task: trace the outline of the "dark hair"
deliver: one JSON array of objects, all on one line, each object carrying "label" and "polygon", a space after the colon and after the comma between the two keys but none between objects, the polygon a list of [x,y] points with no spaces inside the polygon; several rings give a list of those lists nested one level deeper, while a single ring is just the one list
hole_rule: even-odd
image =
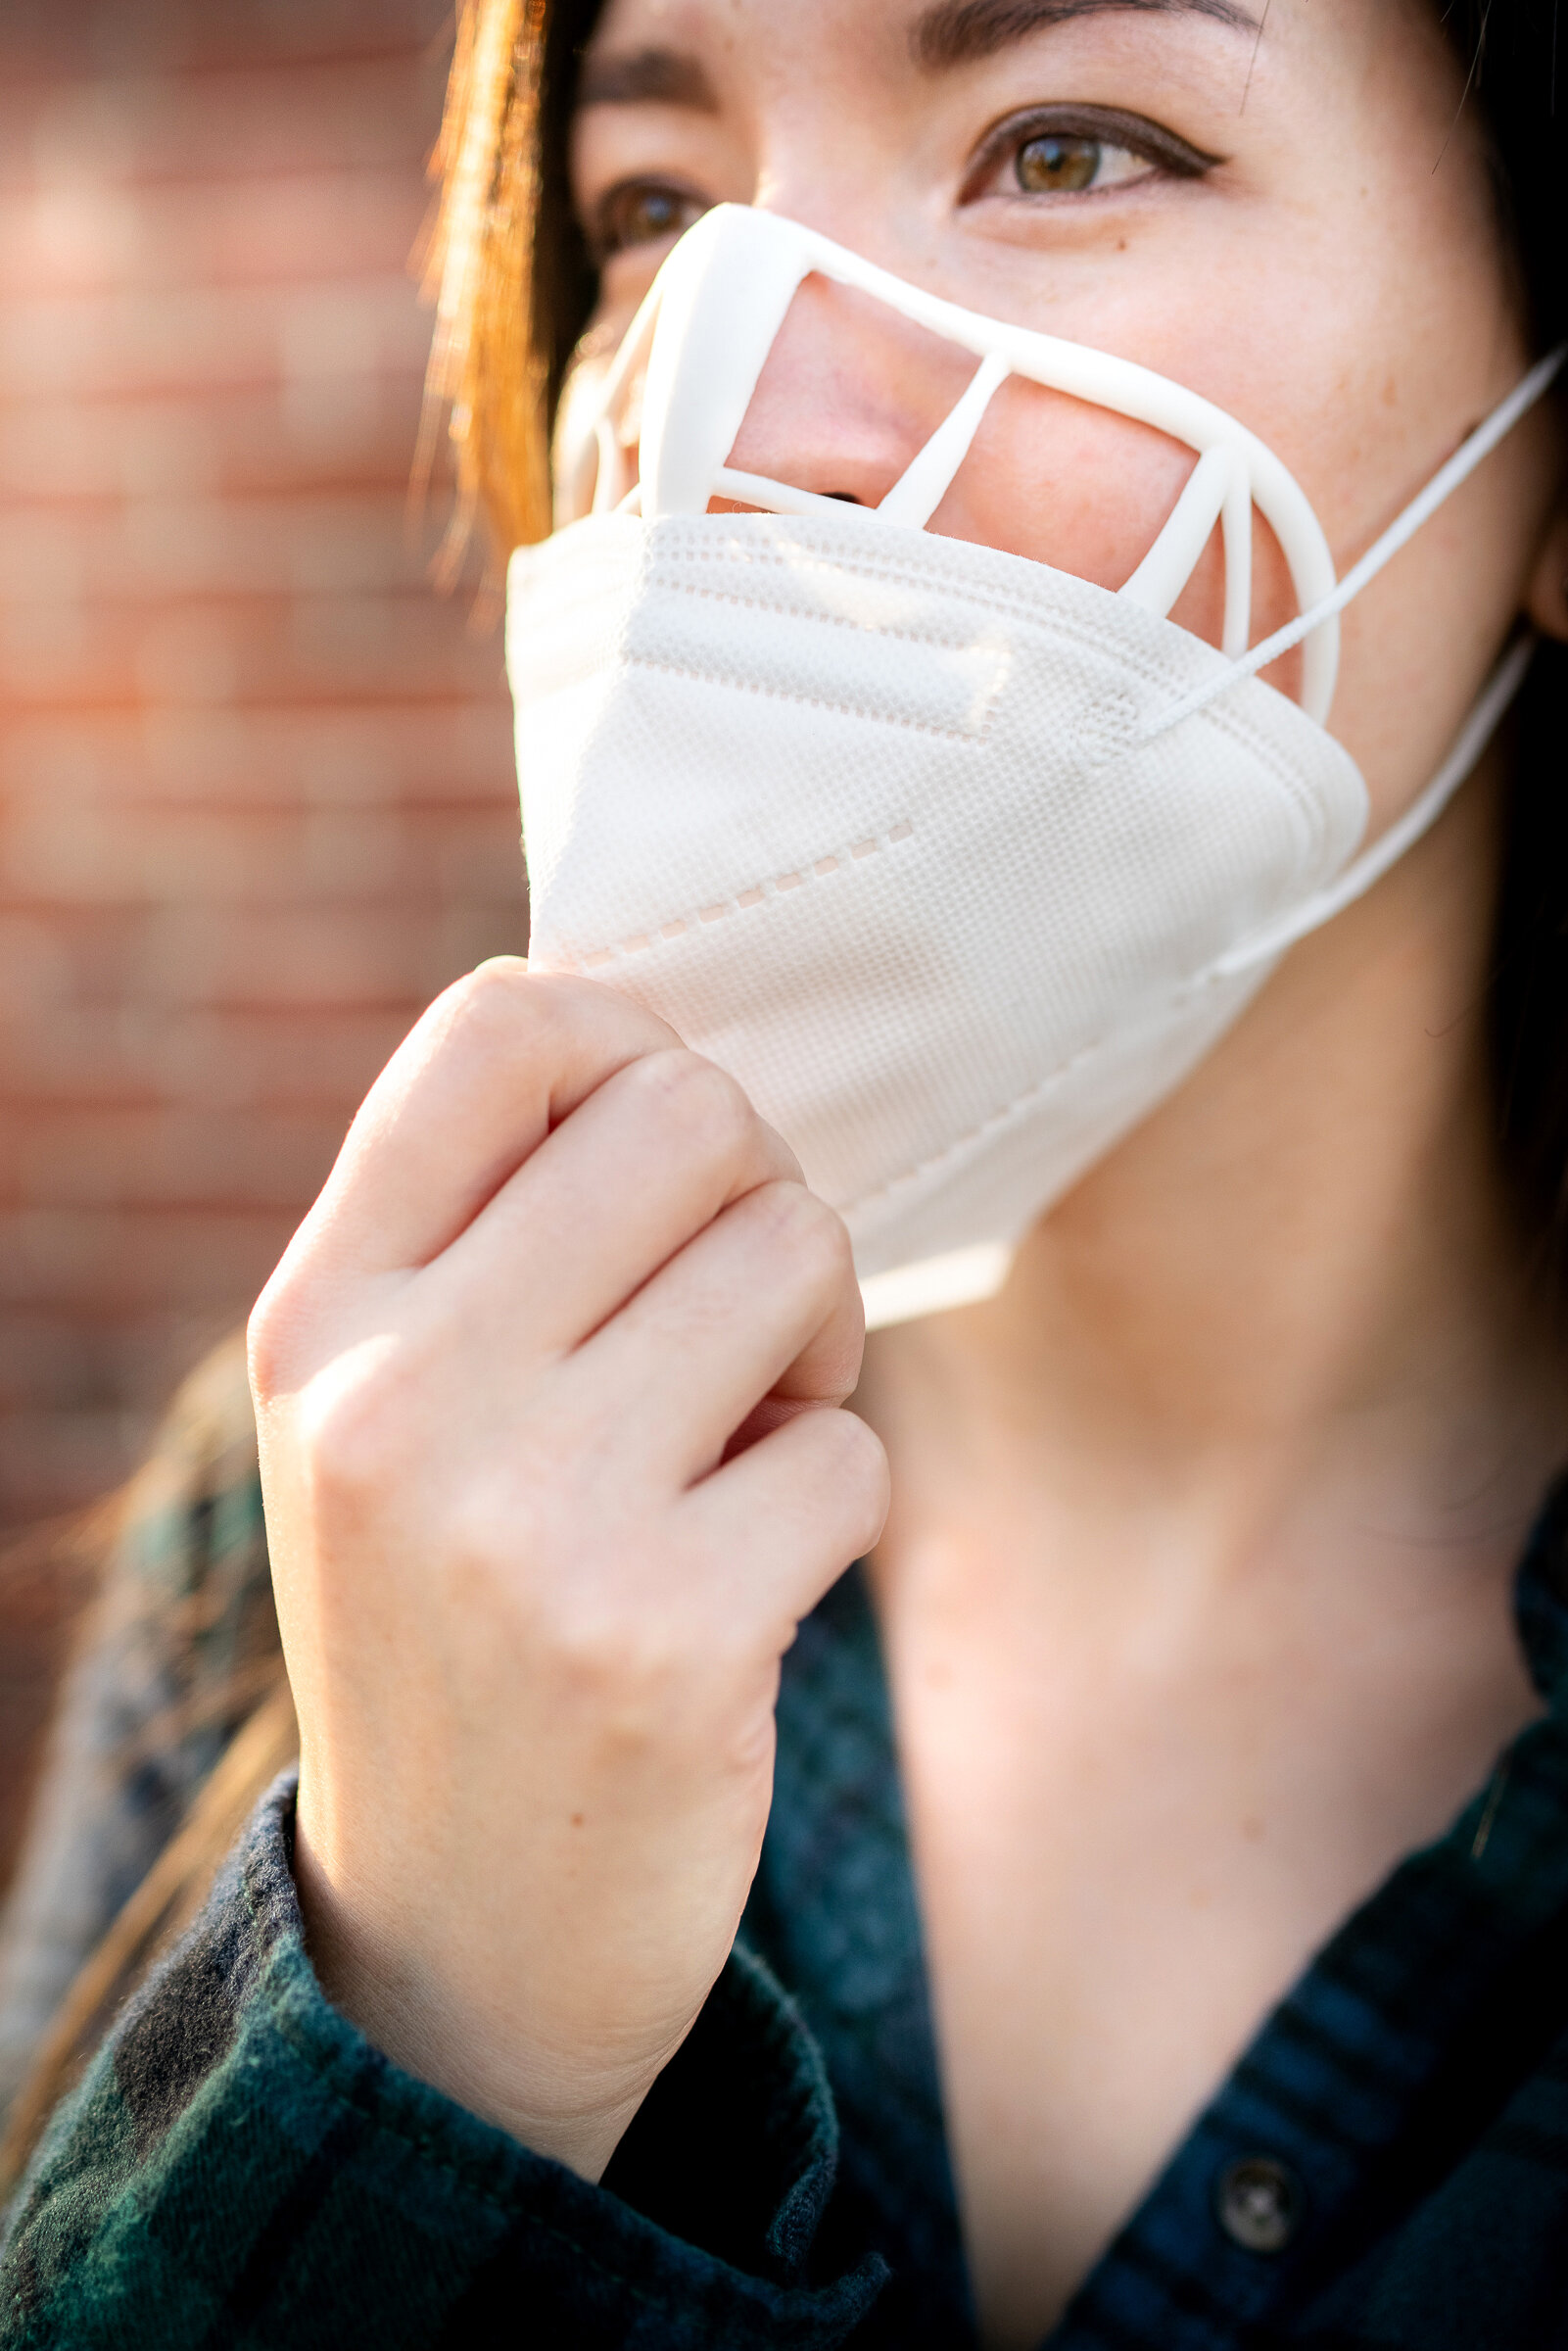
[{"label": "dark hair", "polygon": [[[1497,1133],[1503,1170],[1537,1278],[1561,1319],[1568,1313],[1568,808],[1563,804],[1568,738],[1568,648],[1548,642],[1539,648],[1518,708],[1506,803],[1488,1024]],[[1535,346],[1544,352],[1568,335],[1568,122],[1559,125],[1557,103],[1561,0],[1455,0],[1441,13],[1469,72],[1469,95],[1485,109],[1504,221],[1521,264]]]}]

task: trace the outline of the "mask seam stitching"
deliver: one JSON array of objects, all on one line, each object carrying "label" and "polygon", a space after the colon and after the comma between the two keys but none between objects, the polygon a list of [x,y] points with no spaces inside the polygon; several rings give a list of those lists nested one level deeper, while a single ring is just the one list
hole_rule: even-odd
[{"label": "mask seam stitching", "polygon": [[[743,597],[732,591],[704,587],[676,576],[662,575],[650,562],[649,581],[652,586],[694,599],[726,602],[741,608],[756,609],[814,620],[841,628],[870,629],[882,636],[907,637],[910,642],[950,643],[940,638],[922,639],[909,632],[889,629],[846,615],[813,612],[796,605],[781,605],[761,597]],[[939,593],[961,597],[973,606],[1045,630],[1037,613],[1023,601],[1003,595],[953,589],[942,583]],[[1049,625],[1073,639],[1073,643],[1096,649],[1104,646],[1104,635],[1075,616],[1052,612]],[[902,575],[858,563],[843,566],[862,578],[896,587],[930,587],[929,579],[916,570]],[[1151,665],[1145,656],[1123,650],[1121,656],[1143,681],[1155,690],[1169,683],[1162,671]],[[1211,708],[1207,703],[1192,715],[1210,716]],[[751,558],[736,559],[737,568]],[[1204,646],[1204,641],[1193,636],[1193,643]],[[1129,748],[1139,740],[1129,737]]]},{"label": "mask seam stitching", "polygon": [[[884,832],[863,836],[861,840],[802,860],[799,867],[747,884],[708,909],[667,917],[650,925],[647,931],[572,956],[575,969],[598,968],[619,956],[631,959],[736,913],[749,914],[801,887],[853,867],[886,848],[900,846],[914,836],[916,828],[908,818],[895,819]],[[760,893],[749,906],[740,902],[754,891]]]},{"label": "mask seam stitching", "polygon": [[650,584],[665,592],[703,601],[716,601],[780,617],[795,618],[835,628],[858,630],[897,642],[960,651],[970,648],[975,641],[959,636],[895,627],[843,614],[817,610],[794,603],[780,603],[761,596],[745,596],[678,579],[656,578]]},{"label": "mask seam stitching", "polygon": [[[734,913],[750,914],[792,895],[795,888],[850,869],[887,847],[902,846],[918,830],[908,817],[896,820],[882,833],[864,836],[861,840],[803,858],[798,866],[745,885],[708,907],[657,919],[643,932],[570,955],[570,967],[582,973],[619,958],[630,960],[700,932]],[[889,1179],[887,1187],[914,1177],[1011,1114],[1033,1093],[1053,1083],[1080,1063],[1107,1048],[1115,1039],[1108,1032],[1079,1047],[1063,1062],[1036,1080],[935,1156]],[[1199,971],[1174,984],[1158,1008],[1163,1015],[1186,997],[1224,979],[1216,967],[1231,948],[1212,958]],[[1266,918],[1252,934],[1259,936],[1274,918]]]},{"label": "mask seam stitching", "polygon": [[[1214,700],[1200,705],[1187,715],[1205,720],[1264,762],[1298,807],[1314,814],[1298,791],[1292,771],[1282,765],[1269,740],[1238,713],[1220,706],[1220,696],[1232,689],[1220,689]],[[842,628],[874,628],[877,634],[895,638],[905,634],[837,614],[817,614],[792,606],[782,607],[761,598],[745,598],[729,591],[707,588],[660,573],[655,561],[649,560],[649,584],[675,594],[813,620]],[[1020,600],[963,589],[955,591],[944,586],[940,593],[961,595],[974,606],[1043,629],[1044,623]],[[843,566],[859,576],[894,587],[930,586],[929,578],[914,568],[902,574],[858,561]],[[1104,637],[1071,615],[1052,613],[1051,625],[1078,646],[1095,651],[1103,648]],[[1168,686],[1168,681],[1141,655],[1122,648],[1119,656],[1142,682],[1155,691]],[[1118,757],[1143,747],[1142,732],[1132,735],[1091,763],[1097,769],[1111,765]],[[748,553],[740,557],[721,551],[699,552],[699,560],[743,565],[758,559]],[[782,572],[785,567],[782,557],[765,552],[759,557]],[[942,644],[940,639],[921,640],[908,633],[908,642]],[[1252,679],[1241,679],[1236,685],[1253,683]]]},{"label": "mask seam stitching", "polygon": [[[973,732],[799,694],[622,650],[627,665],[755,693],[784,701],[906,727],[949,740],[984,744],[990,740],[1001,686],[996,687],[983,728]],[[1325,831],[1319,807],[1302,789],[1293,767],[1283,760],[1270,741],[1242,715],[1213,702],[1192,712],[1259,763],[1295,811],[1320,857]],[[667,593],[848,630],[867,629],[889,640],[949,649],[963,649],[949,641],[882,627],[838,614],[817,612],[668,577],[654,577],[651,584]],[[1087,772],[1100,773],[1146,746],[1140,730],[1084,759]],[[1099,651],[1105,640],[1073,617],[1053,615],[1053,624],[1076,647]],[[1144,684],[1156,690],[1164,682],[1161,674],[1136,655],[1120,655]],[[1029,619],[1022,607],[999,603],[989,606],[1005,617]],[[1098,714],[1107,707],[1103,702],[1086,704],[1086,715]]]},{"label": "mask seam stitching", "polygon": [[[906,558],[880,558],[852,550],[842,541],[805,551],[804,566],[821,570],[839,568],[856,576],[894,587],[930,588],[929,570]],[[661,561],[661,551],[655,547],[643,552],[644,575],[651,586],[676,594],[814,620],[844,628],[877,627],[845,616],[811,612],[690,583]],[[651,526],[665,531],[687,560],[740,569],[765,566],[778,574],[800,567],[801,560],[764,543],[743,548],[711,545],[681,523]],[[1306,808],[1290,771],[1281,766],[1269,741],[1239,714],[1218,706],[1236,688],[1256,682],[1247,676],[1215,689],[1215,699],[1199,704],[1188,716],[1205,719],[1259,757],[1299,807]],[[1037,612],[1022,598],[994,588],[978,589],[938,583],[938,593],[959,598],[974,606],[1043,630]],[[1104,636],[1073,615],[1053,612],[1050,623],[1077,645],[1098,651]],[[1120,657],[1151,690],[1169,689],[1169,680],[1142,654],[1121,648]],[[1144,744],[1141,731],[1093,763],[1098,768]],[[1190,632],[1183,632],[1212,654],[1217,650]],[[1057,575],[1087,588],[1096,585],[1065,573]],[[909,635],[909,642],[944,643],[939,639],[922,640]],[[877,629],[879,635],[899,636],[900,632]],[[961,547],[966,543],[943,541],[943,546]],[[1298,704],[1290,704],[1308,725]]]},{"label": "mask seam stitching", "polygon": [[[693,541],[685,560],[740,569],[765,566],[777,573],[792,573],[803,569],[851,572],[854,576],[896,587],[931,587],[930,569],[903,559],[883,560],[834,549],[811,550],[786,561],[784,555],[765,546],[755,549],[710,548]],[[995,586],[976,587],[938,581],[937,592],[1034,626],[1041,626],[1035,606],[1025,598]],[[724,592],[702,589],[665,569],[656,549],[645,559],[650,583],[693,595],[721,596]],[[1087,643],[1101,642],[1086,624],[1073,616],[1051,613],[1052,624],[1063,626]],[[1114,599],[1118,594],[1073,574],[1057,571],[1054,576]],[[1140,672],[1154,686],[1165,681],[1142,655],[1134,656]],[[1181,633],[1222,660],[1217,650],[1189,631]],[[847,626],[865,625],[833,615],[822,615]],[[963,542],[942,540],[943,548],[964,546]]]},{"label": "mask seam stitching", "polygon": [[[916,1182],[1006,1122],[1034,1097],[1042,1094],[1107,1050],[1117,1039],[1108,1032],[1076,1049],[1063,1061],[1020,1090],[1014,1097],[936,1152],[917,1162],[846,1204],[832,1204],[846,1221],[880,1202],[900,1188]],[[1174,984],[1155,1009],[1162,1018],[1204,990],[1222,984],[1223,977],[1210,966]]]},{"label": "mask seam stitching", "polygon": [[[890,564],[826,550],[786,563],[783,556],[765,549],[740,552],[698,548],[692,550],[687,560],[742,570],[766,566],[775,573],[787,574],[809,569],[832,574],[846,572],[855,577],[899,588],[931,588],[930,571],[912,564]],[[1004,590],[937,582],[938,592],[991,612],[1040,627],[1037,611],[1030,602]],[[702,588],[680,577],[673,565],[663,566],[656,552],[648,557],[647,572],[650,584],[692,596],[711,596],[724,600],[763,604],[765,600],[726,597],[725,591]],[[1073,618],[1053,613],[1050,619],[1088,641],[1094,641],[1087,627]],[[1154,685],[1162,678],[1139,657],[1140,672]],[[819,616],[845,626],[867,625],[839,615],[826,614]],[[1057,576],[1092,590],[1097,584],[1061,572]],[[1106,596],[1116,596],[1116,591],[1100,590]]]},{"label": "mask seam stitching", "polygon": [[991,706],[980,728],[971,730],[949,726],[850,702],[836,701],[681,663],[626,652],[623,656],[628,668],[689,679],[797,705],[860,718],[872,723],[882,723],[959,743],[985,744],[991,732],[997,687],[988,697]]}]

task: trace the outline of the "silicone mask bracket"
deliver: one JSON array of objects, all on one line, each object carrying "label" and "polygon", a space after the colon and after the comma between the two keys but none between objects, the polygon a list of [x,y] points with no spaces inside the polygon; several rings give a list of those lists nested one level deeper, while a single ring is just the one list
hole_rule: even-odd
[{"label": "silicone mask bracket", "polygon": [[[961,466],[994,394],[1012,374],[1151,426],[1196,452],[1199,461],[1148,552],[1120,592],[1144,609],[1168,615],[1218,524],[1226,563],[1222,650],[1232,659],[1245,655],[1250,640],[1255,507],[1283,552],[1298,608],[1307,613],[1332,594],[1337,578],[1327,541],[1305,492],[1267,446],[1212,402],[1130,360],[975,312],[926,292],[800,224],[753,208],[725,204],[708,211],[672,249],[596,393],[567,409],[558,451],[559,523],[588,510],[638,504],[646,519],[705,513],[716,495],[785,514],[832,509],[833,502],[790,484],[730,467],[728,461],[778,334],[802,282],[814,274],[855,288],[965,351],[979,362],[966,389],[876,510],[904,527],[926,527]],[[1324,724],[1332,702],[1339,658],[1339,617],[1330,613],[1304,640],[1301,701],[1308,716]],[[639,373],[642,368],[639,483],[629,482],[627,412]]]}]

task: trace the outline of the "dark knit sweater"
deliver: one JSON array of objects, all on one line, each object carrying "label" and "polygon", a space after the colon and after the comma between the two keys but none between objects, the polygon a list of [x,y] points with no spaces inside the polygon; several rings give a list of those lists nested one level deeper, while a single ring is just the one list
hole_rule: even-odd
[{"label": "dark knit sweater", "polygon": [[[195,2351],[197,2346],[498,2347],[778,2346],[923,2351],[973,2344],[884,1684],[862,1581],[852,1572],[804,1626],[784,1678],[777,1801],[740,1948],[597,2188],[586,2184],[399,2071],[326,2003],[307,1960],[290,1873],[291,1789],[283,1783],[261,1807],[199,1925],[129,2010],[51,2130],[13,2213],[0,2288],[0,2345]],[[1090,2277],[1051,2339],[1052,2351],[1521,2351],[1568,2343],[1568,1503],[1545,1514],[1518,1577],[1520,1635],[1549,1712],[1518,1739],[1445,1839],[1411,1856],[1339,1931],[1271,2017]]]}]

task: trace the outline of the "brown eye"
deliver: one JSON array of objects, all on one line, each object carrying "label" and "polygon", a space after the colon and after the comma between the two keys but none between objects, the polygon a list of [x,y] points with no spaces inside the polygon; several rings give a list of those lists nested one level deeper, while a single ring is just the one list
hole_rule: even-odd
[{"label": "brown eye", "polygon": [[1143,181],[1200,179],[1222,159],[1203,152],[1161,124],[1114,108],[1058,105],[1025,109],[1004,119],[982,137],[962,188],[962,202],[994,198],[1047,208],[1055,201],[1130,187]]},{"label": "brown eye", "polygon": [[700,199],[680,188],[654,182],[627,181],[609,190],[594,209],[591,243],[599,261],[637,246],[673,239],[691,226],[707,207]]},{"label": "brown eye", "polygon": [[1104,152],[1101,141],[1078,135],[1048,133],[1029,138],[1016,153],[1015,169],[1019,187],[1026,194],[1077,193],[1092,188],[1100,174]]}]

